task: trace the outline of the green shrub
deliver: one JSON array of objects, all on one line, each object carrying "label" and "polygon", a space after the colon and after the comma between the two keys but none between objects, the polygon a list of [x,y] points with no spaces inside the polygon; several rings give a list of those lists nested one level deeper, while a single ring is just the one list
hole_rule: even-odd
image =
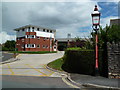
[{"label": "green shrub", "polygon": [[9,51],[9,49],[5,47],[2,47],[2,51]]},{"label": "green shrub", "polygon": [[67,48],[67,50],[81,50],[81,48],[79,47],[73,47],[71,48]]},{"label": "green shrub", "polygon": [[[66,50],[63,60],[63,64],[62,66],[63,70],[68,71],[66,72],[77,73],[90,75],[94,75],[95,69],[95,54],[94,50]],[[102,51],[99,51],[99,68],[100,66],[99,70],[101,75],[103,74],[102,69]]]}]

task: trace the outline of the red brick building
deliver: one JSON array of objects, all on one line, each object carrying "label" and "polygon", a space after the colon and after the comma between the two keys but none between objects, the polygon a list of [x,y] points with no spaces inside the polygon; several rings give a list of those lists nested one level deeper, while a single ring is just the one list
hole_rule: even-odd
[{"label": "red brick building", "polygon": [[46,28],[30,25],[26,25],[28,26],[24,26],[19,28],[14,29],[16,32],[16,37],[17,35],[16,40],[16,47],[18,51],[57,51],[57,40],[55,40],[56,30]]}]

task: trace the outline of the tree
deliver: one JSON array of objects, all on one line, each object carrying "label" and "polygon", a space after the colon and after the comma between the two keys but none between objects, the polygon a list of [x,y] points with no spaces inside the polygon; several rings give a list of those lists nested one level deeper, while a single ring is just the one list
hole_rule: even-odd
[{"label": "tree", "polygon": [[[106,47],[107,42],[112,43],[113,42],[117,43],[120,42],[120,26],[116,25],[109,26],[107,24],[105,28],[100,27],[100,30],[98,31],[99,43],[98,44],[100,49],[104,49],[105,45]],[[93,32],[91,33],[92,37],[91,41],[95,44],[95,32]]]},{"label": "tree", "polygon": [[2,50],[3,50],[7,51],[5,50],[10,51],[14,51],[15,50],[15,46],[16,42],[13,40],[7,40],[2,48]]},{"label": "tree", "polygon": [[86,41],[78,37],[75,37],[75,40],[70,43],[70,47],[78,47],[83,48],[85,45]]}]

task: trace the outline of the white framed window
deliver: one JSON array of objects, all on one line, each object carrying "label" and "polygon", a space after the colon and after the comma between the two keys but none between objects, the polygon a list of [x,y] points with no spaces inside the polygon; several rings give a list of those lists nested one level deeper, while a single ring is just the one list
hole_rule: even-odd
[{"label": "white framed window", "polygon": [[50,30],[50,33],[52,33],[52,30]]},{"label": "white framed window", "polygon": [[35,48],[35,44],[26,44],[26,48]]},{"label": "white framed window", "polygon": [[32,32],[34,32],[34,27],[32,27]]},{"label": "white framed window", "polygon": [[43,32],[45,32],[45,29],[43,29]]},{"label": "white framed window", "polygon": [[40,39],[40,37],[37,37],[37,39]]},{"label": "white framed window", "polygon": [[37,27],[37,31],[40,31],[39,27],[38,29]]},{"label": "white framed window", "polygon": [[48,45],[46,45],[46,48],[48,48]]},{"label": "white framed window", "polygon": [[44,48],[45,48],[45,45],[41,46]]},{"label": "white framed window", "polygon": [[35,35],[26,35],[26,38],[35,38]]},{"label": "white framed window", "polygon": [[22,48],[26,47],[25,46],[24,43],[21,47]]},{"label": "white framed window", "polygon": [[30,32],[30,28],[29,26],[27,31]]},{"label": "white framed window", "polygon": [[49,48],[49,46],[47,45],[43,45],[43,48]]},{"label": "white framed window", "polygon": [[49,32],[49,30],[46,31]]},{"label": "white framed window", "polygon": [[24,38],[22,38],[22,42],[24,42]]},{"label": "white framed window", "polygon": [[44,41],[46,40],[50,40],[49,39],[48,37],[44,37]]},{"label": "white framed window", "polygon": [[37,45],[37,48],[40,48],[40,45]]}]

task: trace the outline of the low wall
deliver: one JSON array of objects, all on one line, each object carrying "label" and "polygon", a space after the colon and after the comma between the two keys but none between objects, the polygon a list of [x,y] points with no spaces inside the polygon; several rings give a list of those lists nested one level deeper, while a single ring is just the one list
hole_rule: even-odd
[{"label": "low wall", "polygon": [[116,44],[115,43],[109,44],[111,43],[107,43],[108,57],[108,77],[111,78],[120,78],[120,42]]}]

